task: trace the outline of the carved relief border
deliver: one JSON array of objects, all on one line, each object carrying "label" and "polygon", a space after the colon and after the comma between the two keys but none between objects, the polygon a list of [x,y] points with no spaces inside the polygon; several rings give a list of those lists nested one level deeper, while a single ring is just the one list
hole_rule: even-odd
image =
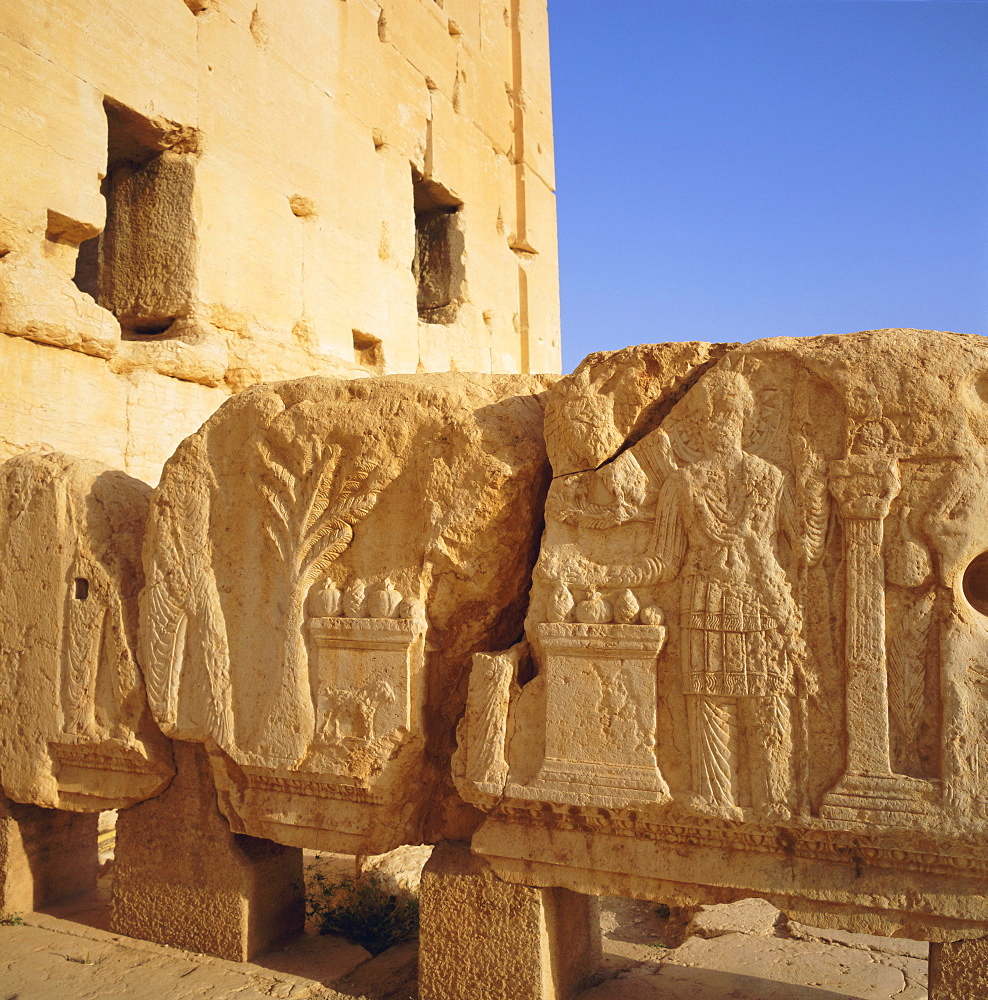
[{"label": "carved relief border", "polygon": [[779,855],[811,861],[852,862],[873,867],[927,874],[988,876],[988,851],[971,844],[955,844],[952,848],[956,853],[945,853],[941,841],[930,845],[929,850],[909,849],[887,846],[880,838],[838,830],[777,827],[749,824],[739,827],[712,825],[660,823],[650,820],[635,810],[614,810],[572,807],[517,799],[505,799],[492,814],[492,822],[539,827],[554,831],[567,831],[651,840],[657,844]]}]

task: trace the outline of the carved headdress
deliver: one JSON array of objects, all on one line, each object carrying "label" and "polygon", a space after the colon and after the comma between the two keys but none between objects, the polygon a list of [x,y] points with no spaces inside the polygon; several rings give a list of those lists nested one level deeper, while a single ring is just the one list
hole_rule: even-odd
[{"label": "carved headdress", "polygon": [[703,375],[692,391],[697,403],[701,400],[707,401],[712,413],[736,410],[740,410],[746,425],[755,411],[755,398],[749,383],[744,374],[731,365],[731,359],[728,358]]}]

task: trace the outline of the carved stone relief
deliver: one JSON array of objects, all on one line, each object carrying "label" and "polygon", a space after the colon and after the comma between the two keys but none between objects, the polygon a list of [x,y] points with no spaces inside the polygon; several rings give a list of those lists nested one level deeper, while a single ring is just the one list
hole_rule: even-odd
[{"label": "carved stone relief", "polygon": [[8,798],[28,804],[83,812],[125,807],[159,793],[173,774],[170,751],[148,712],[142,676],[136,658],[137,596],[142,580],[140,553],[151,488],[127,476],[56,452],[17,455],[0,466],[0,728],[0,789]]},{"label": "carved stone relief", "polygon": [[438,836],[467,837],[477,817],[455,794],[445,767],[466,693],[464,665],[476,651],[509,642],[520,633],[548,471],[542,440],[542,392],[551,380],[518,376],[406,376],[348,382],[314,379],[250,389],[226,404],[167,464],[152,507],[145,557],[147,584],[141,598],[150,701],[157,720],[169,737],[205,743],[211,756],[222,808],[235,830],[293,845],[371,854]]},{"label": "carved stone relief", "polygon": [[[491,814],[473,840],[503,877],[681,901],[767,895],[792,912],[821,911],[848,927],[947,939],[982,934],[987,913],[971,903],[973,874],[988,866],[986,775],[988,768],[988,579],[988,343],[981,338],[923,331],[876,331],[842,337],[759,341],[746,346],[658,345],[592,356],[549,392],[545,435],[554,473],[526,628],[530,657],[515,655],[495,701],[469,701],[453,771],[462,794]],[[477,732],[503,732],[501,763],[480,780],[469,769]],[[691,844],[691,852],[628,850],[628,836],[656,845]],[[909,872],[893,891],[886,871]],[[499,656],[477,656],[474,676]]]}]

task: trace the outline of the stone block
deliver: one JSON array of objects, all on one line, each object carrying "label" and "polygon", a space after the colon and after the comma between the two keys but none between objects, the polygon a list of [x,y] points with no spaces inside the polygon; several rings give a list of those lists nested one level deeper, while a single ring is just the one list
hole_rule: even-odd
[{"label": "stone block", "polygon": [[[153,364],[131,364],[126,374],[116,375],[100,357],[33,343],[22,337],[0,335],[0,363],[4,369],[7,391],[0,395],[0,461],[24,450],[62,451],[121,470],[153,486],[158,481],[163,463],[187,434],[204,421],[229,395],[227,387],[212,389],[191,381],[157,374]],[[129,342],[113,361],[132,360],[131,351],[162,350],[149,344]]]},{"label": "stone block", "polygon": [[936,943],[930,945],[929,968],[929,1000],[986,1000],[988,996],[988,937],[974,940]]},{"label": "stone block", "polygon": [[[224,3],[224,12],[238,23],[242,31],[249,35],[251,42],[297,72],[301,78],[321,92],[332,92],[337,85],[338,67],[336,60],[326,58],[327,51],[342,51],[341,24],[347,17],[347,9],[341,4],[326,4],[318,0],[301,0],[293,5],[291,16],[287,18],[281,0],[251,0],[245,4],[238,0],[235,4]],[[297,30],[300,24],[306,26],[304,31]]]},{"label": "stone block", "polygon": [[[291,328],[302,315],[303,221],[292,214],[288,193],[269,187],[237,169],[237,162],[206,155],[198,165],[196,185],[200,201],[200,258],[204,263],[198,274],[198,300],[206,317],[215,325],[224,327],[242,338],[265,334],[289,340]],[[252,223],[247,226],[241,216],[244,205],[250,205]]]},{"label": "stone block", "polygon": [[518,262],[519,304],[519,332],[524,335],[523,348],[527,357],[527,370],[534,373],[552,371],[560,364],[561,352],[561,330],[557,320],[559,299],[558,273],[554,265],[555,255],[553,250],[533,257],[523,255]]},{"label": "stone block", "polygon": [[113,315],[76,287],[64,273],[40,256],[14,252],[0,258],[0,333],[21,337],[58,347],[70,348],[102,358],[109,358],[117,348],[120,338],[120,327]]},{"label": "stone block", "polygon": [[256,838],[234,834],[218,809],[208,756],[200,745],[180,743],[175,745],[177,777],[161,796],[120,812],[118,817],[111,918],[114,932],[237,961],[245,961],[260,951],[301,930],[304,922],[304,888],[301,850]]},{"label": "stone block", "polygon": [[555,188],[551,90],[549,75],[534,68],[547,65],[549,44],[547,7],[544,0],[519,0],[514,28],[516,34],[517,64],[521,68],[520,78],[515,78],[515,100],[522,110],[521,122],[516,121],[516,131],[520,128],[522,132],[521,142],[516,135],[515,158],[529,165],[550,189]]},{"label": "stone block", "polygon": [[424,1000],[562,1000],[573,995],[597,969],[601,959],[601,940],[597,899],[560,889],[540,889],[501,882],[483,861],[472,856],[466,844],[439,844],[423,871],[420,893],[419,995]]},{"label": "stone block", "polygon": [[[477,125],[493,148],[500,153],[512,151],[516,116],[513,90],[514,70],[511,28],[497,12],[491,10],[484,15],[479,47],[475,41],[465,38],[460,42],[463,53],[463,75],[460,80],[456,105],[458,112]],[[481,60],[486,65],[486,72],[480,73],[473,71],[473,66]]]},{"label": "stone block", "polygon": [[515,167],[516,189],[519,216],[516,235],[512,245],[519,249],[536,253],[549,264],[555,260],[557,252],[557,237],[554,194],[530,167],[520,164]]},{"label": "stone block", "polygon": [[[45,235],[46,213],[50,209],[89,227],[102,228],[106,210],[99,191],[100,175],[106,164],[106,124],[99,91],[79,80],[71,70],[18,43],[4,30],[0,30],[0,166],[5,180],[0,189],[0,214],[17,220],[33,237],[31,244],[35,250]],[[5,9],[4,29],[10,12],[16,18],[31,6],[17,1]]]},{"label": "stone block", "polygon": [[763,899],[749,899],[730,904],[723,904],[701,907],[691,920],[686,933],[705,938],[712,938],[733,933],[774,935],[779,925],[784,922],[784,918],[778,909]]},{"label": "stone block", "polygon": [[195,293],[199,260],[194,207],[197,157],[190,153],[179,153],[165,150],[140,166],[116,164],[104,184],[111,209],[99,243],[98,302],[115,315],[123,327],[140,335],[157,334],[167,329],[176,318],[189,318],[196,310]]},{"label": "stone block", "polygon": [[[85,0],[12,0],[5,4],[1,32],[26,50],[37,52],[49,67],[58,67],[107,96],[149,116],[158,115],[190,125],[196,125],[196,39],[199,23],[183,3],[174,3],[150,13],[139,0],[122,0],[111,5]],[[108,43],[128,58],[107,58]]]},{"label": "stone block", "polygon": [[[368,129],[378,129],[387,144],[401,151],[406,160],[422,171],[430,112],[430,92],[424,75],[390,43],[381,41],[380,7],[361,4],[341,8],[341,47],[334,92],[341,108]],[[368,66],[375,67],[373,75],[365,73]]]},{"label": "stone block", "polygon": [[448,31],[448,20],[443,10],[433,3],[406,3],[385,1],[381,6],[385,22],[386,44],[395,48],[423,78],[431,81],[434,88],[451,100],[456,83],[458,49],[454,39]]}]

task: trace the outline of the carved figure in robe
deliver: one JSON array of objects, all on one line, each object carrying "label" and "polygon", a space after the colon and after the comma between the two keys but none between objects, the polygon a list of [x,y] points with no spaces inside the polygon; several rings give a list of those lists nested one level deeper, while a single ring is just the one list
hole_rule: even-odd
[{"label": "carved figure in robe", "polygon": [[814,486],[815,508],[804,517],[796,502],[791,477],[773,463],[746,450],[746,425],[752,421],[756,401],[744,375],[726,368],[710,371],[691,391],[680,419],[690,436],[691,460],[678,467],[667,432],[660,428],[644,441],[639,457],[652,478],[660,479],[651,555],[636,566],[609,568],[610,585],[682,581],[679,616],[682,678],[687,704],[691,751],[691,805],[702,812],[732,818],[740,817],[739,751],[745,745],[752,805],[766,818],[786,818],[793,809],[793,727],[791,719],[795,665],[805,654],[801,614],[793,593],[794,565],[788,574],[780,558],[780,542],[808,564],[822,552],[826,513],[822,482]]},{"label": "carved figure in robe", "polygon": [[753,801],[771,813],[785,814],[790,810],[792,738],[789,701],[793,692],[792,657],[799,654],[801,622],[788,579],[778,558],[777,537],[780,532],[798,539],[800,528],[789,481],[780,468],[743,449],[743,431],[755,405],[751,391],[742,375],[716,372],[693,388],[698,441],[704,456],[669,475],[658,496],[654,549],[665,579],[682,578],[680,637],[684,689],[687,695],[692,751],[692,786],[701,810],[731,815],[737,803],[737,729],[746,730]]}]

